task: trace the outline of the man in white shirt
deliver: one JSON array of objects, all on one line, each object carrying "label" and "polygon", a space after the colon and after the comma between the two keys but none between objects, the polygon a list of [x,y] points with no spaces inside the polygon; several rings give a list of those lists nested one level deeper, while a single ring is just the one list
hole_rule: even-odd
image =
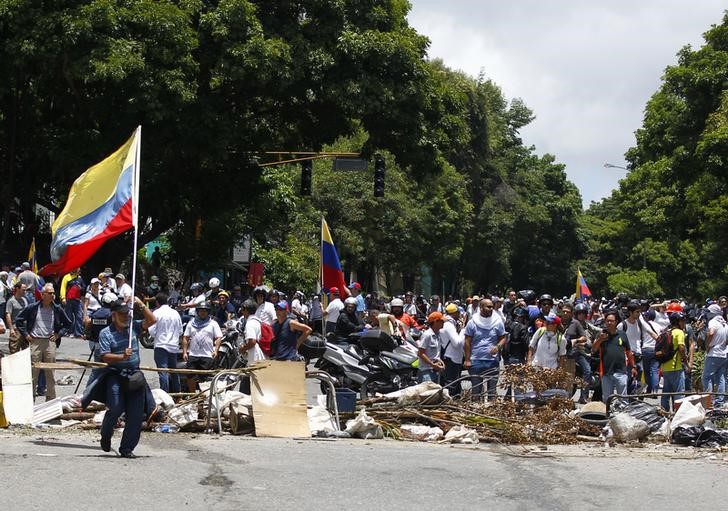
[{"label": "man in white shirt", "polygon": [[257,307],[254,315],[263,322],[272,326],[276,319],[276,316],[274,304],[267,300],[269,291],[265,286],[259,286],[254,289],[252,296]]},{"label": "man in white shirt", "polygon": [[631,350],[634,356],[638,376],[634,379],[630,378],[628,385],[628,393],[632,394],[637,392],[643,371],[642,360],[642,351],[645,344],[649,347],[650,341],[657,337],[642,318],[641,311],[641,307],[638,301],[632,299],[627,306],[628,317],[618,325],[617,330],[625,333],[629,342]]},{"label": "man in white shirt", "polygon": [[[702,380],[703,388],[708,392],[712,391],[721,393],[725,392],[726,369],[728,362],[728,325],[722,316],[722,311],[720,305],[713,304],[708,307],[708,315],[712,317],[708,323],[708,332],[706,340],[706,345],[707,349],[703,372]],[[722,395],[716,395],[714,398],[714,407],[718,408],[722,406],[726,397]]]},{"label": "man in white shirt", "polygon": [[[182,323],[180,314],[168,305],[168,295],[160,291],[156,296],[156,301],[158,308],[152,312],[157,321],[149,328],[149,333],[154,339],[154,358],[157,368],[167,368],[176,369],[180,338],[182,334]],[[159,372],[159,385],[162,390],[174,393],[181,391],[179,375],[175,373]]]},{"label": "man in white shirt", "polygon": [[[439,333],[442,350],[442,359],[445,365],[445,369],[442,376],[443,380],[443,385],[447,385],[460,378],[462,371],[462,364],[464,356],[464,334],[459,333],[459,324],[458,324],[460,313],[457,305],[450,303],[446,308],[445,323]],[[459,396],[461,392],[461,381],[449,387],[450,395],[454,397]]]},{"label": "man in white shirt", "polygon": [[[258,308],[258,305],[253,300],[249,299],[244,301],[241,308],[241,312],[245,322],[244,333],[244,341],[239,346],[240,353],[246,353],[247,361],[249,365],[259,360],[265,360],[266,358],[262,350],[258,344],[261,338],[262,333],[261,320],[255,315]],[[250,395],[250,377],[246,376],[241,379],[240,391],[246,394]]]},{"label": "man in white shirt", "polygon": [[[216,321],[212,321],[210,316],[211,306],[208,302],[203,302],[196,307],[196,315],[187,325],[184,333],[182,345],[183,353],[183,358],[187,364],[187,369],[206,370],[211,369],[214,360],[217,356],[222,337],[222,333],[219,325]],[[196,392],[197,377],[191,376],[187,378],[188,390],[192,393]]]},{"label": "man in white shirt", "polygon": [[132,298],[132,290],[131,286],[127,283],[124,275],[120,273],[115,276],[118,292],[117,294],[124,304],[128,304]]},{"label": "man in white shirt", "polygon": [[326,334],[336,331],[336,326],[340,313],[344,308],[344,304],[340,298],[339,289],[335,287],[330,288],[331,301],[324,312],[324,316],[326,324]]}]

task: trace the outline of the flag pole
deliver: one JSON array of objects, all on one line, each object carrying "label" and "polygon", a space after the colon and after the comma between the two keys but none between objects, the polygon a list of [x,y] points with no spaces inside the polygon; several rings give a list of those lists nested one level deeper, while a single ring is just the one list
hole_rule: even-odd
[{"label": "flag pole", "polygon": [[323,239],[324,217],[322,213],[321,217],[320,240],[320,255],[319,276],[321,291],[322,294],[320,302],[322,308],[321,325],[321,331],[324,338],[326,337],[325,324],[325,320],[323,312],[323,306],[324,300],[323,300],[325,292],[324,288],[323,269]]},{"label": "flag pole", "polygon": [[141,127],[140,124],[136,130],[136,141],[133,177],[132,186],[132,221],[134,229],[133,244],[131,284],[132,292],[131,301],[129,309],[130,318],[129,335],[129,342],[128,347],[132,349],[133,327],[133,309],[135,297],[136,272],[137,262],[138,240],[138,222],[140,166]]}]

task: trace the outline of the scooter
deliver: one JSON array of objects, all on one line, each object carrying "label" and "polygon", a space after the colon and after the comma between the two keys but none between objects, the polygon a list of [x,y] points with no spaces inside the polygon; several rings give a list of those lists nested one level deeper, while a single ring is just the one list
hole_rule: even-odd
[{"label": "scooter", "polygon": [[369,366],[371,373],[361,386],[361,395],[362,399],[373,397],[378,393],[388,393],[417,384],[417,369],[419,362],[414,339],[410,336],[405,339],[398,339],[376,329],[373,329],[363,335],[360,341],[362,348],[368,353],[363,361]]},{"label": "scooter", "polygon": [[[341,342],[332,342],[327,339],[325,350],[315,365],[316,369],[327,372],[334,380],[336,386],[348,388],[357,391],[369,375],[370,371],[366,365],[362,364],[363,354],[358,344],[359,334],[353,334]],[[322,392],[328,392],[328,386],[322,383]]]}]

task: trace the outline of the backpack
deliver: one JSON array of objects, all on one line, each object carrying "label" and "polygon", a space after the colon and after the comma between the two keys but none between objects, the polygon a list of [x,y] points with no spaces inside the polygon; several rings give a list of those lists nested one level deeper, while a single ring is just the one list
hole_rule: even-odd
[{"label": "backpack", "polygon": [[261,331],[261,337],[258,342],[259,345],[264,354],[269,358],[273,356],[275,352],[275,335],[272,326],[267,323],[260,321]]},{"label": "backpack", "polygon": [[661,364],[672,360],[675,355],[675,348],[673,343],[672,328],[668,327],[659,334],[656,340],[655,347],[655,357]]}]

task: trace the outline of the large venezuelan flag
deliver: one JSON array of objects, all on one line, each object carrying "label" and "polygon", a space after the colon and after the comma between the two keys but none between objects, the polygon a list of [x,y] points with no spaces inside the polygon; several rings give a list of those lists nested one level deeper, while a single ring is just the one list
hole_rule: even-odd
[{"label": "large venezuelan flag", "polygon": [[322,287],[326,293],[332,287],[338,287],[341,297],[348,297],[350,293],[346,285],[337,252],[329,230],[328,225],[322,216],[322,226],[321,269]]},{"label": "large venezuelan flag", "polygon": [[136,221],[136,202],[138,195],[138,155],[140,140],[140,127],[125,144],[111,155],[79,176],[71,187],[66,205],[53,224],[52,231],[53,236],[50,249],[52,263],[45,266],[40,270],[40,275],[64,274],[84,264],[103,244],[106,240],[122,233],[133,227]]},{"label": "large venezuelan flag", "polygon": [[576,299],[579,299],[590,296],[592,295],[583,276],[580,271],[580,269],[577,270],[576,293]]}]

